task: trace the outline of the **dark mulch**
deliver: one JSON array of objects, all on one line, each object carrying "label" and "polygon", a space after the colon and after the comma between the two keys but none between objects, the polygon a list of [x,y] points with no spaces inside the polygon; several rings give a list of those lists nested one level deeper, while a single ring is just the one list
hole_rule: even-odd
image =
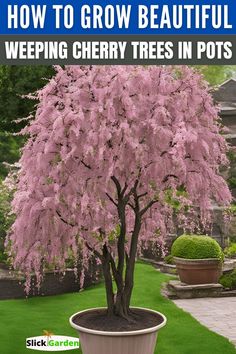
[{"label": "dark mulch", "polygon": [[140,330],[153,327],[162,323],[163,319],[160,315],[147,311],[139,309],[132,309],[132,320],[130,321],[118,316],[107,316],[106,310],[95,310],[91,312],[84,313],[73,318],[73,322],[78,325],[90,329],[103,331],[120,332]]}]

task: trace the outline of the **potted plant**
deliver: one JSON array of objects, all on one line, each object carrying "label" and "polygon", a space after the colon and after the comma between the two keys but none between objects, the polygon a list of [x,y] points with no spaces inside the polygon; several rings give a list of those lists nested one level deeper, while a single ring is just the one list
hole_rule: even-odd
[{"label": "potted plant", "polygon": [[71,325],[79,331],[83,354],[153,354],[158,330],[166,324],[165,316],[153,310],[131,307],[131,300],[134,283],[135,260],[141,245],[155,239],[164,253],[165,247],[165,237],[171,226],[173,210],[177,211],[176,220],[182,225],[194,225],[195,217],[191,205],[198,205],[205,218],[210,200],[215,199],[219,204],[226,205],[231,201],[231,195],[225,181],[217,173],[219,164],[225,161],[226,143],[218,131],[217,114],[207,87],[198,73],[189,67],[127,66],[67,66],[63,68],[57,67],[58,73],[38,94],[39,103],[35,118],[23,132],[30,136],[22,155],[18,186],[13,202],[16,220],[8,237],[14,266],[27,274],[26,291],[30,289],[30,274],[35,273],[40,284],[45,265],[51,263],[63,271],[68,255],[73,255],[75,263],[82,248],[81,263],[85,269],[92,254],[103,268],[107,302],[107,309],[91,309],[74,314],[70,319]]},{"label": "potted plant", "polygon": [[224,255],[220,245],[211,237],[203,235],[182,235],[175,240],[172,246],[171,250],[181,282],[188,284],[204,284],[217,283],[222,272],[222,266]]}]

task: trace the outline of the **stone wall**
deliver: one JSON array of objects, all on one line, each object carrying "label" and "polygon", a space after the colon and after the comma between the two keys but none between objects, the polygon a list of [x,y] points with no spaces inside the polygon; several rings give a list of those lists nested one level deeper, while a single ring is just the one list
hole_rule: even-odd
[{"label": "stone wall", "polygon": [[[32,290],[30,292],[29,297],[36,296],[42,296],[55,295],[72,292],[78,292],[80,289],[80,284],[79,279],[76,279],[75,275],[73,270],[68,269],[63,277],[61,273],[48,272],[46,273],[40,289],[39,290],[34,286],[32,286]],[[21,278],[13,274],[9,274],[9,271],[1,269],[0,274],[0,300],[6,299],[10,299],[25,298],[26,296],[24,289],[24,278]],[[93,263],[90,267],[89,271],[85,272],[85,277],[84,288],[88,287],[98,282],[101,278],[101,272],[99,268]],[[32,277],[32,284],[35,283],[35,277]]]}]

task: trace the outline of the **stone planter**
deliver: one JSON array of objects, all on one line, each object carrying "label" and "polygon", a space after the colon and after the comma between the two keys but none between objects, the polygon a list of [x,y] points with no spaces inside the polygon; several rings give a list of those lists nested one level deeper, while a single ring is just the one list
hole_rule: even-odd
[{"label": "stone planter", "polygon": [[163,327],[166,323],[166,317],[162,314],[156,311],[147,309],[142,309],[156,314],[162,317],[162,322],[158,325],[154,327],[149,328],[140,330],[123,332],[111,332],[95,330],[83,327],[75,324],[73,320],[78,316],[83,313],[90,312],[98,309],[90,309],[83,311],[79,312],[71,316],[69,320],[72,327],[76,329],[79,333],[79,337],[83,353],[84,354],[129,354],[133,353],[138,354],[153,354],[155,349],[157,334],[158,330]]},{"label": "stone planter", "polygon": [[186,259],[182,258],[174,257],[174,259],[176,266],[177,272],[180,278],[181,282],[192,285],[197,284],[205,284],[218,283],[219,278],[222,273],[222,262],[214,258],[202,259]]}]

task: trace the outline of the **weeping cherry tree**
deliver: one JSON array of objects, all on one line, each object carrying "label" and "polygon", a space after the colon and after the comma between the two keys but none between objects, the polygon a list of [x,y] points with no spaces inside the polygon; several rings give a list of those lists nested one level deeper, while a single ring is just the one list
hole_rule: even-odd
[{"label": "weeping cherry tree", "polygon": [[[205,228],[210,223],[212,202],[216,201],[220,205],[230,204],[231,196],[225,181],[219,174],[219,167],[227,163],[226,153],[227,146],[220,132],[218,110],[214,105],[202,76],[189,67],[127,66],[67,66],[63,68],[58,67],[55,77],[41,90],[36,94],[39,101],[35,117],[21,133],[29,136],[21,157],[19,179],[13,203],[13,208],[16,218],[7,241],[10,246],[13,266],[26,274],[26,291],[30,289],[30,274],[35,273],[39,284],[47,264],[53,264],[55,268],[64,271],[68,257],[72,256],[77,261],[79,256],[85,270],[92,254],[102,266],[105,281],[108,315],[117,315],[129,319],[132,315],[130,304],[134,280],[135,260],[141,246],[156,239],[161,249],[165,248],[165,238],[173,224],[173,212],[179,225],[191,231],[201,227]],[[85,275],[83,270],[81,276],[81,284]],[[113,287],[113,279],[116,285],[116,294]]]}]

